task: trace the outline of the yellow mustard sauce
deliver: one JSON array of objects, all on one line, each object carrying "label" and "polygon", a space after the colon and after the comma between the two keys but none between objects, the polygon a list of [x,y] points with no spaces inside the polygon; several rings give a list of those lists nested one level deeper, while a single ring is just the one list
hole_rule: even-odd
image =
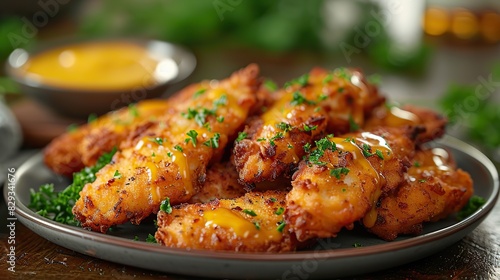
[{"label": "yellow mustard sauce", "polygon": [[71,45],[48,50],[31,57],[21,70],[27,72],[29,78],[40,83],[52,86],[74,89],[99,90],[119,90],[150,86],[155,83],[154,72],[158,62],[149,55],[146,49],[133,43],[123,42],[91,42]]}]

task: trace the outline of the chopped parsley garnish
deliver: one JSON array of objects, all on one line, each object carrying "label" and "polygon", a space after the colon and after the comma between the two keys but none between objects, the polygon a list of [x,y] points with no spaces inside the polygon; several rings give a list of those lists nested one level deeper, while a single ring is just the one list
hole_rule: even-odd
[{"label": "chopped parsley garnish", "polygon": [[266,138],[262,137],[263,138],[259,138],[255,141],[259,142],[262,142],[268,140]]},{"label": "chopped parsley garnish", "polygon": [[210,139],[203,143],[206,146],[213,148],[217,148],[219,147],[219,143],[220,135],[219,133],[215,133],[213,137],[210,138]]},{"label": "chopped parsley garnish", "polygon": [[275,146],[275,142],[273,141],[284,138],[284,136],[283,132],[277,132],[275,136],[271,137],[269,141],[271,145],[271,146]]},{"label": "chopped parsley garnish", "polygon": [[373,155],[372,154],[370,151],[371,147],[368,144],[364,143],[363,142],[362,148],[362,152],[365,157],[369,157]]},{"label": "chopped parsley garnish", "polygon": [[278,200],[276,198],[272,197],[270,199],[271,202],[275,202]]},{"label": "chopped parsley garnish", "polygon": [[323,84],[325,84],[331,82],[333,80],[333,76],[330,72],[323,80],[323,82],[322,80]]},{"label": "chopped parsley garnish", "polygon": [[346,137],[348,138],[345,138],[343,142],[350,142],[354,144],[355,144],[355,140],[351,137]]},{"label": "chopped parsley garnish", "polygon": [[421,167],[421,163],[417,161],[416,160],[413,164],[414,167]]},{"label": "chopped parsley garnish", "polygon": [[249,215],[253,217],[257,216],[257,215],[253,210],[247,209],[243,209],[242,212]]},{"label": "chopped parsley garnish", "polygon": [[343,67],[339,68],[338,67],[335,71],[339,77],[347,80],[350,80],[351,76],[351,75],[347,69]]},{"label": "chopped parsley garnish", "polygon": [[319,101],[323,101],[327,99],[328,97],[328,96],[322,93],[322,94],[319,95],[318,100]]},{"label": "chopped parsley garnish", "polygon": [[286,88],[294,84],[298,84],[299,85],[302,87],[306,86],[308,83],[309,78],[309,74],[305,74],[293,80],[289,81],[284,84],[285,89]]},{"label": "chopped parsley garnish", "polygon": [[384,160],[384,157],[381,151],[377,149],[375,154],[381,159]]},{"label": "chopped parsley garnish", "polygon": [[66,129],[68,132],[73,133],[71,132],[76,132],[78,130],[79,126],[76,124],[73,124],[69,125]]},{"label": "chopped parsley garnish", "polygon": [[309,162],[313,163],[314,164],[322,166],[326,164],[325,162],[321,162],[320,159],[324,154],[326,150],[330,150],[334,151],[336,150],[336,146],[335,142],[329,140],[327,135],[327,137],[321,139],[317,141],[315,141],[316,145],[316,149],[310,152],[309,158]]},{"label": "chopped parsley garnish", "polygon": [[170,157],[174,156],[173,155],[173,153],[171,152],[167,152],[167,156]]},{"label": "chopped parsley garnish", "polygon": [[485,199],[479,196],[475,195],[473,195],[469,200],[467,204],[457,213],[457,218],[461,220],[462,220],[469,216],[475,212],[482,206],[486,203]]},{"label": "chopped parsley garnish", "polygon": [[135,241],[139,241],[139,238],[136,234],[133,239]]},{"label": "chopped parsley garnish", "polygon": [[278,225],[277,227],[277,231],[281,233],[281,231],[282,233],[286,225],[286,222],[285,221],[281,221]]},{"label": "chopped parsley garnish", "polygon": [[357,242],[353,244],[353,247],[357,248],[362,247],[364,246],[360,243],[357,243]]},{"label": "chopped parsley garnish", "polygon": [[197,90],[194,94],[193,97],[196,98],[202,95],[202,94],[206,92],[206,89],[201,89]]},{"label": "chopped parsley garnish", "polygon": [[276,123],[276,127],[281,130],[283,130],[285,133],[291,131],[293,127],[289,124],[284,122],[281,122],[277,124]]},{"label": "chopped parsley garnish", "polygon": [[206,122],[206,118],[211,115],[215,115],[215,110],[211,110],[204,108],[202,108],[199,110],[188,108],[187,112],[182,112],[181,115],[187,119],[189,120],[194,119],[197,124],[201,126],[203,126]]},{"label": "chopped parsley garnish", "polygon": [[337,91],[340,93],[343,93],[344,91],[344,87],[339,87]]},{"label": "chopped parsley garnish", "polygon": [[168,196],[166,199],[161,202],[160,206],[160,210],[166,212],[168,214],[172,213],[172,208],[170,204],[170,199]]},{"label": "chopped parsley garnish", "polygon": [[228,101],[227,99],[227,95],[222,95],[222,96],[213,102],[214,105],[217,109],[217,107],[227,105]]},{"label": "chopped parsley garnish", "polygon": [[428,180],[424,179],[421,179],[420,178],[419,183],[424,183]]},{"label": "chopped parsley garnish", "polygon": [[179,145],[175,145],[173,148],[178,151],[183,152],[183,148]]},{"label": "chopped parsley garnish", "polygon": [[354,120],[352,116],[353,115],[349,115],[349,120],[348,118],[350,130],[352,132],[359,130],[359,126]]},{"label": "chopped parsley garnish", "polygon": [[117,149],[115,147],[113,150],[102,155],[94,166],[84,168],[80,171],[73,174],[73,182],[63,190],[59,192],[55,191],[53,184],[47,184],[40,186],[38,192],[30,188],[30,201],[29,208],[33,209],[37,214],[63,224],[78,226],[79,222],[74,217],[72,210],[75,203],[80,197],[80,192],[87,183],[91,183],[96,179],[95,175],[99,170],[110,162]]},{"label": "chopped parsley garnish", "polygon": [[90,114],[88,117],[88,118],[87,122],[90,123],[91,123],[97,120],[97,115],[95,114]]},{"label": "chopped parsley garnish", "polygon": [[185,139],[185,143],[189,143],[190,140],[195,148],[196,147],[197,141],[198,132],[194,130],[190,130],[190,131],[186,133],[189,138],[187,138]]},{"label": "chopped parsley garnish", "polygon": [[156,156],[154,152],[152,152],[151,156],[154,157]]},{"label": "chopped parsley garnish", "polygon": [[330,175],[336,177],[338,179],[340,179],[341,175],[346,175],[348,174],[350,170],[348,168],[344,167],[338,167],[340,168],[331,169],[330,171]]},{"label": "chopped parsley garnish", "polygon": [[238,136],[236,140],[236,142],[239,142],[247,138],[248,134],[245,132],[238,132]]},{"label": "chopped parsley garnish", "polygon": [[259,230],[261,229],[259,222],[255,221],[257,222],[253,222],[253,223],[258,231]]},{"label": "chopped parsley garnish", "polygon": [[219,116],[216,118],[217,122],[221,123],[224,122],[224,116]]},{"label": "chopped parsley garnish", "polygon": [[121,173],[117,170],[115,170],[115,172],[113,176],[113,178],[121,179],[120,178],[122,177]]},{"label": "chopped parsley garnish", "polygon": [[309,153],[311,149],[311,145],[310,143],[306,143],[303,147],[304,151],[307,153]]},{"label": "chopped parsley garnish", "polygon": [[317,125],[309,126],[311,125],[305,124],[304,123],[303,131],[307,132],[312,131],[316,129],[317,129]]},{"label": "chopped parsley garnish", "polygon": [[267,79],[264,81],[264,85],[269,91],[273,92],[277,90],[278,88],[278,87],[275,82],[269,79]]},{"label": "chopped parsley garnish", "polygon": [[275,212],[276,215],[280,215],[283,214],[285,209],[283,207],[279,207]]},{"label": "chopped parsley garnish", "polygon": [[303,104],[314,105],[316,104],[316,102],[306,99],[304,95],[299,91],[295,91],[292,98],[291,105],[295,106]]},{"label": "chopped parsley garnish", "polygon": [[159,145],[163,145],[163,144],[165,140],[165,139],[158,137],[154,138],[150,138],[150,141],[157,143]]},{"label": "chopped parsley garnish", "polygon": [[148,234],[148,235],[145,241],[148,243],[157,243],[156,239],[155,238],[152,234]]},{"label": "chopped parsley garnish", "polygon": [[139,111],[138,113],[137,106],[133,103],[131,104],[129,104],[128,107],[129,112],[134,118],[139,116]]}]

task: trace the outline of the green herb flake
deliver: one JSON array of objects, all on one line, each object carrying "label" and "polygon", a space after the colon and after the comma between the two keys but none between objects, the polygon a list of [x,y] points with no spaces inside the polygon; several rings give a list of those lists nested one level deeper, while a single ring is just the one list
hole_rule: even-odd
[{"label": "green herb flake", "polygon": [[216,108],[220,106],[224,106],[228,104],[227,95],[222,95],[220,98],[216,99],[213,103]]},{"label": "green herb flake", "polygon": [[383,153],[379,150],[377,149],[375,153],[380,159],[384,160],[384,158]]},{"label": "green herb flake", "polygon": [[190,130],[190,131],[186,133],[189,138],[187,138],[185,139],[185,143],[189,143],[191,141],[194,147],[196,147],[197,143],[197,140],[198,132],[194,130]]},{"label": "green herb flake", "polygon": [[157,242],[154,235],[150,234],[149,233],[145,241],[148,243],[157,243]]},{"label": "green herb flake", "polygon": [[139,116],[139,113],[137,107],[135,103],[132,103],[128,105],[128,110],[131,116],[133,116],[135,118]]},{"label": "green herb flake", "polygon": [[325,77],[322,82],[324,84],[326,84],[332,81],[333,79],[333,74],[330,73],[326,76]]},{"label": "green herb flake", "polygon": [[310,153],[311,148],[311,144],[310,143],[306,143],[303,147],[303,148],[306,153]]},{"label": "green herb flake", "polygon": [[283,130],[285,133],[291,131],[293,127],[289,124],[284,122],[281,122],[277,124],[276,123],[276,127],[281,130]]},{"label": "green herb flake", "polygon": [[304,95],[299,91],[295,91],[292,96],[292,101],[289,103],[293,106],[301,105],[302,104],[315,105],[316,103],[316,102],[306,99]]},{"label": "green herb flake", "polygon": [[73,133],[77,131],[79,127],[77,124],[73,124],[69,125],[66,129],[66,131],[71,132],[69,133]]},{"label": "green herb flake", "polygon": [[279,207],[275,212],[276,215],[280,215],[284,213],[285,209],[283,207]]},{"label": "green herb flake", "polygon": [[149,140],[158,144],[159,145],[163,145],[163,144],[165,140],[165,139],[158,137],[154,138],[150,138]]},{"label": "green herb flake", "polygon": [[338,167],[340,168],[331,169],[330,171],[330,175],[336,177],[338,179],[340,179],[341,175],[347,175],[349,173],[350,169],[345,167]]},{"label": "green herb flake", "polygon": [[289,81],[284,84],[284,88],[286,88],[292,85],[297,84],[301,86],[302,87],[306,86],[308,83],[309,78],[309,74],[305,74],[293,80]]},{"label": "green herb flake", "polygon": [[276,198],[272,197],[269,199],[271,202],[275,202],[278,200]]},{"label": "green herb flake", "polygon": [[360,129],[359,125],[353,120],[355,119],[351,116],[353,115],[349,115],[349,119],[348,120],[349,122],[350,132],[354,132]]},{"label": "green herb flake", "polygon": [[475,212],[482,206],[486,203],[485,199],[479,196],[475,195],[473,195],[469,200],[467,204],[457,213],[457,219],[462,220],[471,215]]},{"label": "green herb flake", "polygon": [[318,126],[317,125],[313,125],[311,126],[307,124],[304,124],[303,129],[303,131],[307,132],[311,131],[316,130]]},{"label": "green herb flake", "polygon": [[90,123],[92,123],[97,120],[97,115],[95,114],[90,114],[88,117],[88,118],[87,122]]},{"label": "green herb flake", "polygon": [[276,83],[270,79],[266,79],[264,82],[264,86],[270,91],[273,92],[278,90],[278,87]]},{"label": "green herb flake", "polygon": [[206,146],[213,148],[217,148],[219,147],[219,143],[220,135],[219,133],[215,133],[213,137],[210,138],[210,139],[203,143]]},{"label": "green herb flake", "polygon": [[277,229],[278,232],[282,233],[286,225],[286,222],[285,221],[281,221],[278,225],[276,229]]},{"label": "green herb flake", "polygon": [[201,89],[197,90],[193,95],[193,98],[197,98],[206,92],[206,89]]},{"label": "green herb flake", "polygon": [[417,161],[416,160],[413,164],[414,167],[421,167],[421,163]]},{"label": "green herb flake", "polygon": [[170,204],[170,199],[168,196],[166,199],[161,202],[160,206],[160,210],[166,212],[167,214],[171,214],[172,212],[172,208]]},{"label": "green herb flake", "polygon": [[353,247],[357,248],[362,247],[364,246],[360,243],[357,242],[353,244]]},{"label": "green herb flake", "polygon": [[242,212],[253,217],[257,216],[257,215],[253,210],[249,209],[243,209]]},{"label": "green herb flake", "polygon": [[139,238],[136,234],[133,239],[135,241],[139,241]]},{"label": "green herb flake", "polygon": [[260,230],[261,228],[259,222],[253,222],[253,223],[257,230]]},{"label": "green herb flake", "polygon": [[173,148],[178,151],[181,152],[183,152],[183,148],[179,145],[175,145]]},{"label": "green herb flake", "polygon": [[113,178],[119,179],[123,178],[122,177],[121,173],[117,170],[115,170],[115,174],[114,172]]},{"label": "green herb flake", "polygon": [[362,152],[365,157],[369,157],[373,155],[370,151],[371,147],[368,144],[364,143],[363,143],[362,148]]},{"label": "green herb flake", "polygon": [[216,118],[217,122],[221,123],[224,122],[224,116],[219,116]]},{"label": "green herb flake", "polygon": [[243,131],[244,132],[238,132],[238,136],[236,140],[237,144],[238,143],[243,140],[247,138],[248,134],[247,133]]}]

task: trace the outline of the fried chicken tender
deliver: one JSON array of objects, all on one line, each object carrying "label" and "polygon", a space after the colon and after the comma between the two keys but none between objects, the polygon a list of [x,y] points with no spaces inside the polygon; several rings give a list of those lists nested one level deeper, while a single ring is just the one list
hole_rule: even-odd
[{"label": "fried chicken tender", "polygon": [[158,228],[155,237],[158,243],[169,247],[191,249],[221,250],[243,252],[285,252],[295,250],[299,244],[283,222],[283,213],[285,205],[285,191],[268,191],[266,192],[250,192],[239,198],[217,200],[204,204],[186,204],[173,207],[171,214],[162,211],[158,212],[157,221]]},{"label": "fried chicken tender", "polygon": [[275,94],[280,97],[262,116],[251,121],[245,131],[247,138],[237,142],[233,151],[234,155],[233,159],[241,181],[249,185],[268,180],[276,180],[281,174],[291,175],[304,154],[303,146],[321,137],[327,131],[335,134],[348,132],[352,126],[363,125],[365,118],[372,109],[383,102],[384,98],[378,95],[377,88],[366,82],[361,72],[351,69],[340,68],[330,72],[324,69],[316,68],[306,75],[299,78]]},{"label": "fried chicken tender", "polygon": [[228,161],[221,163],[216,163],[207,170],[206,178],[199,192],[194,195],[187,203],[205,203],[219,199],[231,199],[243,196],[246,192],[243,186],[238,181],[238,174],[234,166],[230,161]]},{"label": "fried chicken tender", "polygon": [[464,207],[472,195],[473,191],[472,181],[468,173],[456,168],[453,159],[445,150],[438,148],[417,151],[414,160],[414,164],[408,171],[405,182],[396,191],[389,194],[381,200],[377,209],[377,220],[374,226],[367,230],[387,241],[393,240],[399,235],[404,234],[419,235],[422,231],[424,222],[435,221],[446,217]]},{"label": "fried chicken tender", "polygon": [[70,176],[84,167],[94,165],[102,154],[111,151],[114,147],[118,147],[121,142],[126,139],[128,134],[134,127],[133,125],[165,113],[169,105],[165,100],[146,100],[133,105],[108,113],[87,124],[80,126],[74,131],[68,132],[54,139],[44,150],[44,160],[46,165],[56,173],[66,176]]},{"label": "fried chicken tender", "polygon": [[[101,169],[97,174],[94,182],[86,185],[80,193],[80,197],[73,209],[74,214],[84,228],[105,233],[109,227],[129,221],[137,225],[145,218],[159,210],[160,203],[168,197],[172,204],[184,203],[197,193],[206,176],[206,168],[212,160],[220,158],[228,141],[228,136],[234,134],[242,126],[255,102],[255,93],[259,85],[257,65],[251,65],[233,74],[227,80],[204,82],[199,85],[193,97],[183,104],[178,104],[177,108],[182,108],[180,113],[152,120],[150,126],[143,132],[134,136],[135,146],[118,151],[110,164]],[[190,87],[192,92],[197,87]]]},{"label": "fried chicken tender", "polygon": [[383,105],[374,109],[370,116],[363,127],[366,130],[370,130],[379,127],[386,127],[409,126],[417,128],[418,136],[416,140],[418,145],[441,137],[444,135],[447,122],[446,118],[433,110],[409,105],[405,105],[401,107]]},{"label": "fried chicken tender", "polygon": [[292,179],[292,189],[287,196],[287,204],[285,216],[287,222],[299,241],[303,241],[312,238],[320,238],[335,237],[342,228],[352,229],[356,221],[361,220],[365,226],[370,227],[375,223],[377,213],[375,209],[378,200],[381,195],[394,189],[404,180],[404,173],[409,165],[409,158],[413,157],[415,147],[411,138],[413,131],[403,127],[397,128],[379,128],[369,132],[361,132],[348,134],[340,138],[329,136],[316,141],[316,148],[310,151],[307,161],[302,161]]}]

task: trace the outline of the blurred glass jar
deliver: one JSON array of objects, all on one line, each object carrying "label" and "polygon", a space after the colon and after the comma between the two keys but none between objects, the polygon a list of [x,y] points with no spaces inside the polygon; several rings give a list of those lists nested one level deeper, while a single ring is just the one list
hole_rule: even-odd
[{"label": "blurred glass jar", "polygon": [[426,34],[434,37],[438,37],[456,43],[489,44],[495,44],[500,43],[500,1],[496,0],[483,0],[479,1],[458,0],[454,1],[442,0],[427,0],[427,5],[423,20],[423,27]]},{"label": "blurred glass jar", "polygon": [[22,133],[19,125],[16,119],[8,107],[4,103],[0,95],[0,163],[1,163],[7,160],[18,151],[22,141]]}]

